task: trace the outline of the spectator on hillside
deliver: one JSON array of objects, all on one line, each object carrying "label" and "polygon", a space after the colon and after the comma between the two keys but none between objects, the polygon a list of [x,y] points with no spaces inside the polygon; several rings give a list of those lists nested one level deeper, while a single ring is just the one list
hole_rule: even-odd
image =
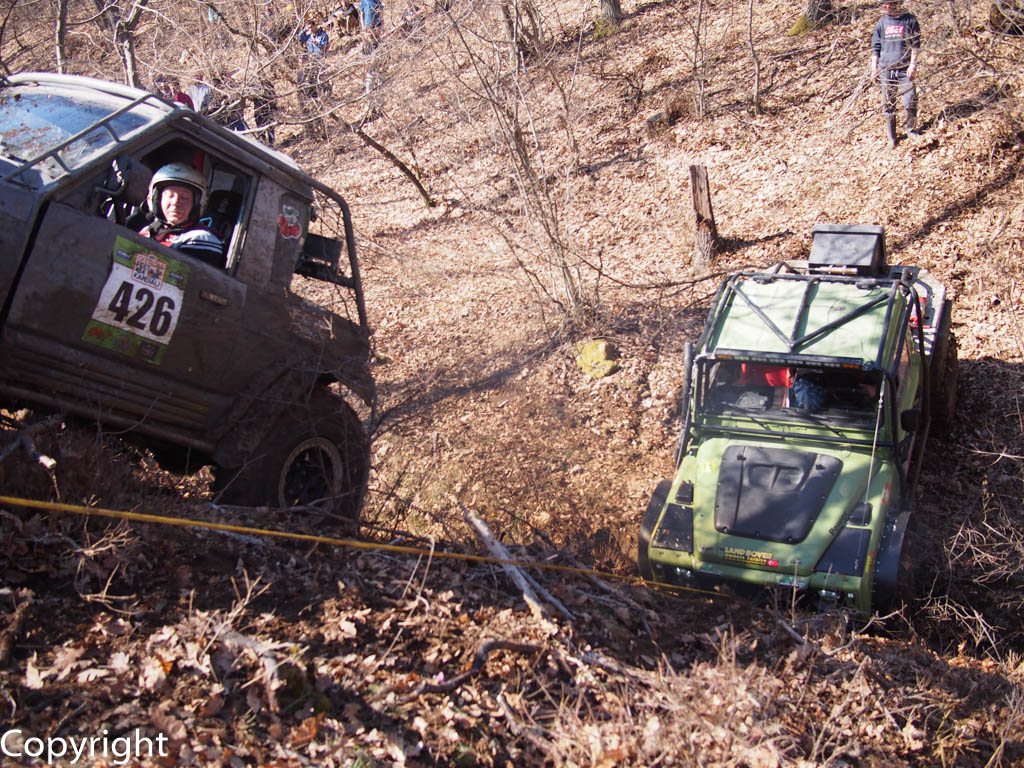
[{"label": "spectator on hillside", "polygon": [[245,95],[239,94],[232,97],[230,97],[222,107],[221,111],[217,118],[218,122],[231,130],[238,132],[245,132],[248,128],[244,120],[245,106]]},{"label": "spectator on hillside", "polygon": [[323,99],[329,95],[331,90],[330,82],[325,76],[325,59],[329,45],[329,37],[322,24],[322,19],[318,16],[311,16],[306,25],[298,34],[298,41],[305,47],[305,51],[300,57],[298,79],[300,87],[299,95],[305,114],[315,116],[307,123],[306,130],[326,138],[326,130],[320,113],[323,109]]},{"label": "spectator on hillside", "polygon": [[212,94],[210,86],[202,82],[196,82],[187,88],[187,94],[192,101],[193,107],[196,111],[205,114],[207,111],[207,105]]},{"label": "spectator on hillside", "polygon": [[913,139],[919,136],[917,129],[917,96],[914,82],[921,40],[918,19],[911,13],[901,9],[901,0],[884,0],[881,4],[884,14],[874,28],[871,44],[872,48],[871,69],[872,77],[881,84],[883,114],[885,119],[887,136],[891,148],[896,146],[896,121],[897,97],[901,97],[906,114],[906,125],[908,136]]},{"label": "spectator on hillside", "polygon": [[329,37],[318,16],[313,16],[298,34],[298,40],[305,48],[307,59],[320,59],[326,55],[329,44]]},{"label": "spectator on hillside", "polygon": [[167,78],[162,75],[158,75],[155,79],[155,85],[158,95],[165,101],[172,104],[179,104],[187,107],[191,109],[195,108],[191,98],[187,94],[182,91],[178,80],[173,78]]},{"label": "spectator on hillside", "polygon": [[360,10],[363,29],[367,31],[369,37],[379,43],[379,37],[382,24],[382,0],[361,0],[360,5]]},{"label": "spectator on hillside", "polygon": [[376,50],[380,43],[382,23],[382,0],[361,0],[360,8],[362,24],[364,29],[363,53],[367,60],[364,93],[368,98],[369,113],[373,114],[379,111],[374,93],[379,85],[380,77],[380,64],[375,55]]},{"label": "spectator on hillside", "polygon": [[275,129],[274,131],[276,95],[273,85],[268,78],[261,77],[257,84],[257,91],[252,95],[254,121],[262,141],[269,146],[273,146],[275,139]]}]

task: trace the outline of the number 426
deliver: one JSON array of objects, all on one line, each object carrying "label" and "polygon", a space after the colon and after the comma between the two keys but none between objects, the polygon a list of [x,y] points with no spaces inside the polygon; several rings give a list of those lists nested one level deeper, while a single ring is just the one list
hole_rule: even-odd
[{"label": "number 426", "polygon": [[155,336],[162,336],[167,333],[174,318],[175,303],[173,298],[163,295],[157,297],[150,289],[143,287],[136,288],[129,281],[123,281],[115,293],[108,307],[116,321],[143,331],[147,330]]}]

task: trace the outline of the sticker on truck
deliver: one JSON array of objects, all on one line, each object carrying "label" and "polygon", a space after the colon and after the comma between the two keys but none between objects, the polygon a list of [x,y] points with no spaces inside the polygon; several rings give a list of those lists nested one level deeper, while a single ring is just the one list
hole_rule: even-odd
[{"label": "sticker on truck", "polygon": [[186,263],[149,250],[143,245],[119,236],[115,242],[111,271],[104,285],[91,318],[83,334],[83,340],[156,365],[160,364],[173,335],[181,310],[189,269]]}]

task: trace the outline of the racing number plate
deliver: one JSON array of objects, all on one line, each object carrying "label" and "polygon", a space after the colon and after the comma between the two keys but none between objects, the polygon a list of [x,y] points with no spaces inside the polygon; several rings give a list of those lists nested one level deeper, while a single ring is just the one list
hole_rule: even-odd
[{"label": "racing number plate", "polygon": [[115,244],[112,267],[83,336],[83,340],[156,365],[161,363],[166,349],[173,335],[181,310],[189,269],[187,263],[148,250],[142,245],[118,236]]}]

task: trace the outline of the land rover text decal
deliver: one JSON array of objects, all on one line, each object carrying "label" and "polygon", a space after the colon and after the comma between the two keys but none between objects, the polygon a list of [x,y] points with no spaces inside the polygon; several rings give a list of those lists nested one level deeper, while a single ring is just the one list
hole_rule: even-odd
[{"label": "land rover text decal", "polygon": [[779,564],[778,561],[771,552],[758,551],[744,548],[727,546],[724,550],[723,559],[751,564],[777,568]]},{"label": "land rover text decal", "polygon": [[115,242],[112,268],[83,336],[83,340],[158,365],[173,335],[181,309],[189,268],[186,263],[148,250],[142,245],[118,236]]}]

